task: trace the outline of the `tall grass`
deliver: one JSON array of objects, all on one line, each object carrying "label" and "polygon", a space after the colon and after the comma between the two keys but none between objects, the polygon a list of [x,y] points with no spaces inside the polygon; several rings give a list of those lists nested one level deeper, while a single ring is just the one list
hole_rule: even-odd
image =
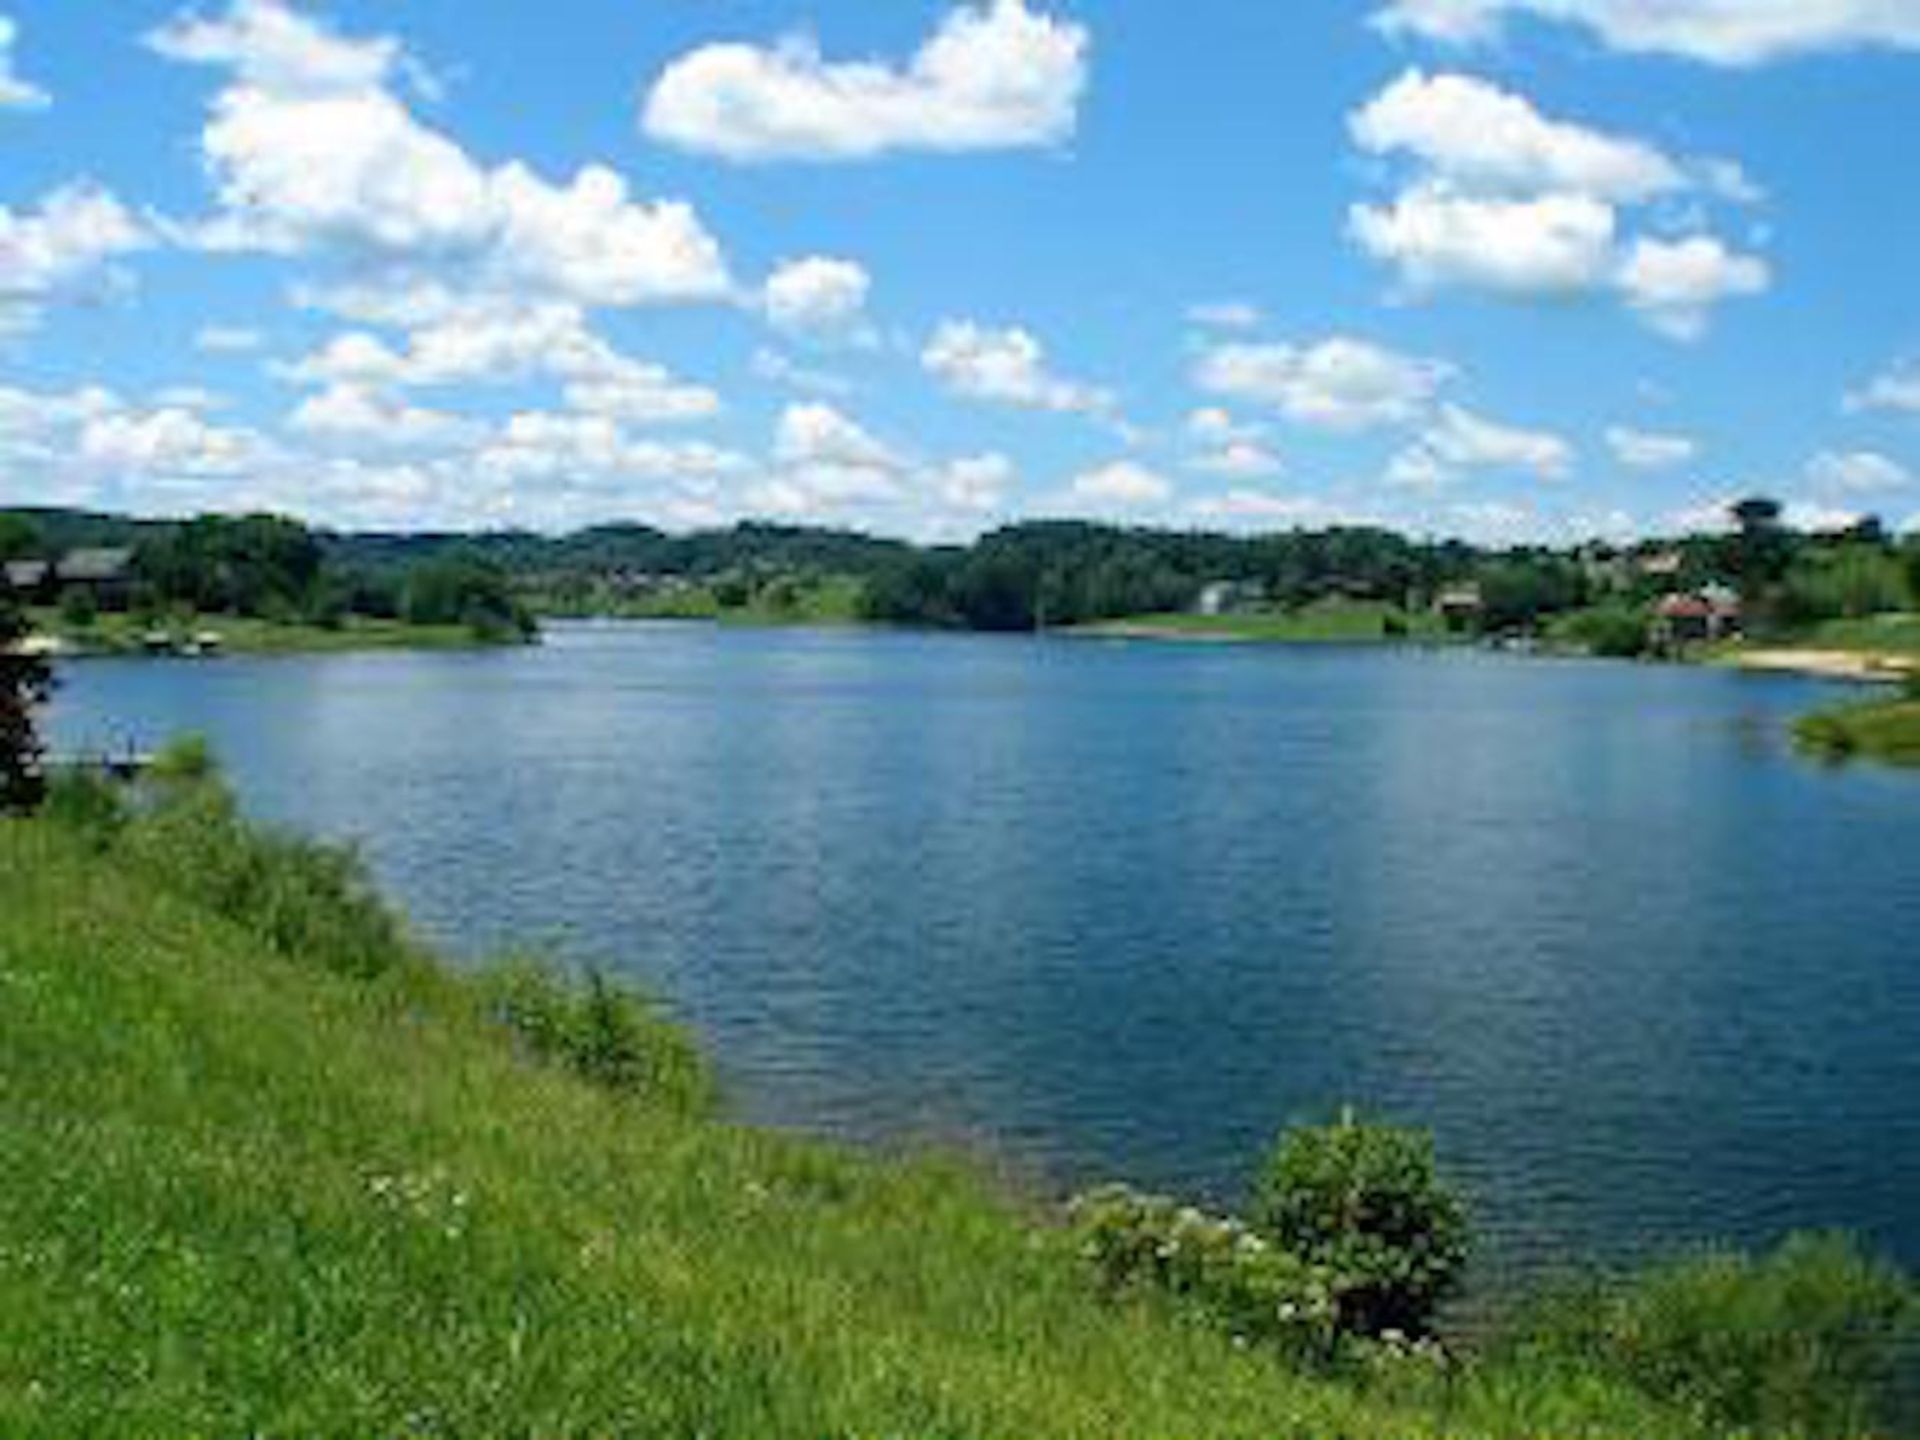
[{"label": "tall grass", "polygon": [[1717,1251],[1671,1262],[1637,1276],[1586,1281],[1540,1300],[1509,1341],[1519,1362],[1574,1371],[1625,1384],[1726,1429],[1837,1437],[1892,1433],[1887,1427],[1920,1425],[1909,1386],[1920,1376],[1920,1298],[1908,1277],[1842,1235],[1802,1235],[1761,1257]]},{"label": "tall grass", "polygon": [[204,738],[186,735],[161,750],[138,786],[124,787],[101,771],[82,767],[58,776],[47,806],[47,818],[156,884],[232,922],[287,959],[361,982],[392,977],[412,986],[456,990],[476,1011],[510,1033],[524,1058],[560,1066],[605,1089],[659,1098],[690,1114],[709,1111],[715,1098],[711,1070],[685,1031],[663,1019],[647,999],[593,971],[580,976],[552,958],[527,953],[506,957],[463,975],[443,969],[409,937],[402,921],[380,893],[356,849],[255,822],[243,814]]}]

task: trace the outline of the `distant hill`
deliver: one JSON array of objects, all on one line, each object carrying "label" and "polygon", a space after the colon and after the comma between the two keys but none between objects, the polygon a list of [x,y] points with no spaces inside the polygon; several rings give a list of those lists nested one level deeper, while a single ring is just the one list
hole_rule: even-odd
[{"label": "distant hill", "polygon": [[139,541],[171,530],[177,522],[54,507],[0,507],[0,520],[11,517],[26,524],[34,536],[32,543],[37,554],[58,555],[74,549],[138,545]]}]

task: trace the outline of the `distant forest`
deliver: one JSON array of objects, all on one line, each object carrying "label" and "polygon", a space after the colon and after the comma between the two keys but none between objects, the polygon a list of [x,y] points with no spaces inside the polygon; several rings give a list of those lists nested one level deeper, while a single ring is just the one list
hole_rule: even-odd
[{"label": "distant forest", "polygon": [[624,614],[791,610],[804,619],[808,596],[833,586],[850,620],[1014,632],[1195,609],[1209,590],[1230,594],[1234,606],[1283,611],[1324,603],[1368,602],[1426,614],[1456,599],[1465,625],[1486,634],[1528,631],[1560,616],[1594,617],[1599,649],[1610,627],[1623,642],[1641,630],[1646,609],[1663,596],[1723,585],[1743,597],[1752,629],[1780,629],[1920,607],[1920,540],[1890,536],[1875,520],[1818,536],[1790,531],[1776,502],[1758,498],[1733,506],[1726,532],[1617,546],[1487,548],[1360,527],[1247,536],[1116,527],[1076,521],[1026,522],[993,531],[968,545],[922,546],[840,530],[758,523],[677,535],[639,524],[604,525],[557,537],[526,533],[334,533],[272,515],[153,521],[51,508],[0,511],[0,560],[58,556],[94,546],[132,550],[131,606],[265,615],[325,624],[350,614],[508,626],[528,612],[547,614]]}]

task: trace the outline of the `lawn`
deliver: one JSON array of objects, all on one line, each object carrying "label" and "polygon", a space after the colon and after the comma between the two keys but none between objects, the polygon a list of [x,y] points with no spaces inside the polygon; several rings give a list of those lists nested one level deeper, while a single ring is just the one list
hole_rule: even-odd
[{"label": "lawn", "polygon": [[222,654],[284,654],[344,652],[370,650],[471,648],[483,644],[468,627],[457,625],[416,625],[401,621],[350,615],[334,627],[225,615],[212,615],[170,620],[152,627],[124,614],[103,614],[85,627],[65,623],[57,610],[45,609],[30,612],[36,633],[58,637],[79,654],[142,655],[149,630],[166,636],[174,642],[183,642],[203,633],[217,636]]},{"label": "lawn", "polygon": [[1794,636],[1794,643],[1813,648],[1920,655],[1920,613],[1891,613],[1860,619],[1827,621]]},{"label": "lawn", "polygon": [[1325,602],[1290,611],[1250,612],[1214,616],[1186,613],[1172,613],[1097,623],[1082,627],[1085,632],[1179,639],[1207,639],[1261,643],[1312,644],[1370,643],[1409,640],[1436,640],[1444,637],[1444,629],[1434,616],[1410,613],[1385,603]]}]

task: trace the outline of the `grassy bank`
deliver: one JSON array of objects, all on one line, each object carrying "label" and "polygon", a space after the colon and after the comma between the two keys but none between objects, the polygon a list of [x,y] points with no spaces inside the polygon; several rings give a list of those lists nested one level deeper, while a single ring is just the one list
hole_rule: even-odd
[{"label": "grassy bank", "polygon": [[1801,719],[1795,727],[1796,741],[1805,752],[1837,762],[1863,758],[1908,767],[1920,767],[1920,694],[1909,694],[1906,698],[1875,700],[1822,711]]},{"label": "grassy bank", "polygon": [[1354,644],[1443,639],[1444,629],[1433,616],[1410,613],[1386,604],[1340,602],[1311,605],[1298,610],[1230,614],[1214,616],[1185,613],[1151,615],[1081,626],[1073,633],[1108,637],[1285,644]]},{"label": "grassy bank", "polygon": [[[244,825],[217,791],[195,781],[133,821],[80,790],[60,801],[60,818],[0,823],[0,1353],[0,1434],[238,1434],[1081,1437],[1702,1437],[1733,1432],[1702,1391],[1634,1383],[1542,1339],[1458,1368],[1421,1362],[1311,1375],[1148,1297],[1117,1303],[1094,1288],[1068,1235],[950,1162],[869,1158],[727,1123],[712,1112],[687,1048],[660,1022],[585,998],[562,1004],[534,971],[461,978],[412,946],[345,857]],[[1634,1337],[1679,1325],[1688,1339],[1713,1338],[1726,1304],[1698,1315],[1666,1302],[1605,1325]],[[1760,1324],[1816,1324],[1825,1292],[1801,1286],[1763,1310],[1735,1286]],[[1846,1404],[1808,1434],[1869,1434]]]},{"label": "grassy bank", "polygon": [[174,619],[151,627],[126,614],[103,614],[84,626],[65,623],[57,610],[47,609],[31,612],[34,634],[58,640],[66,653],[81,656],[148,654],[148,634],[164,635],[178,647],[205,633],[217,637],[219,653],[250,655],[333,653],[373,650],[417,650],[473,648],[502,643],[463,625],[428,625],[350,615],[333,627],[226,615],[210,615]]},{"label": "grassy bank", "polygon": [[1828,621],[1793,633],[1791,643],[1805,648],[1828,649],[1893,656],[1920,657],[1920,613],[1898,612],[1858,619]]},{"label": "grassy bank", "polygon": [[692,584],[647,595],[619,596],[605,593],[581,597],[531,596],[535,612],[551,618],[590,618],[704,621],[748,627],[840,626],[863,623],[865,586],[854,576],[780,578],[757,587],[741,582]]}]

